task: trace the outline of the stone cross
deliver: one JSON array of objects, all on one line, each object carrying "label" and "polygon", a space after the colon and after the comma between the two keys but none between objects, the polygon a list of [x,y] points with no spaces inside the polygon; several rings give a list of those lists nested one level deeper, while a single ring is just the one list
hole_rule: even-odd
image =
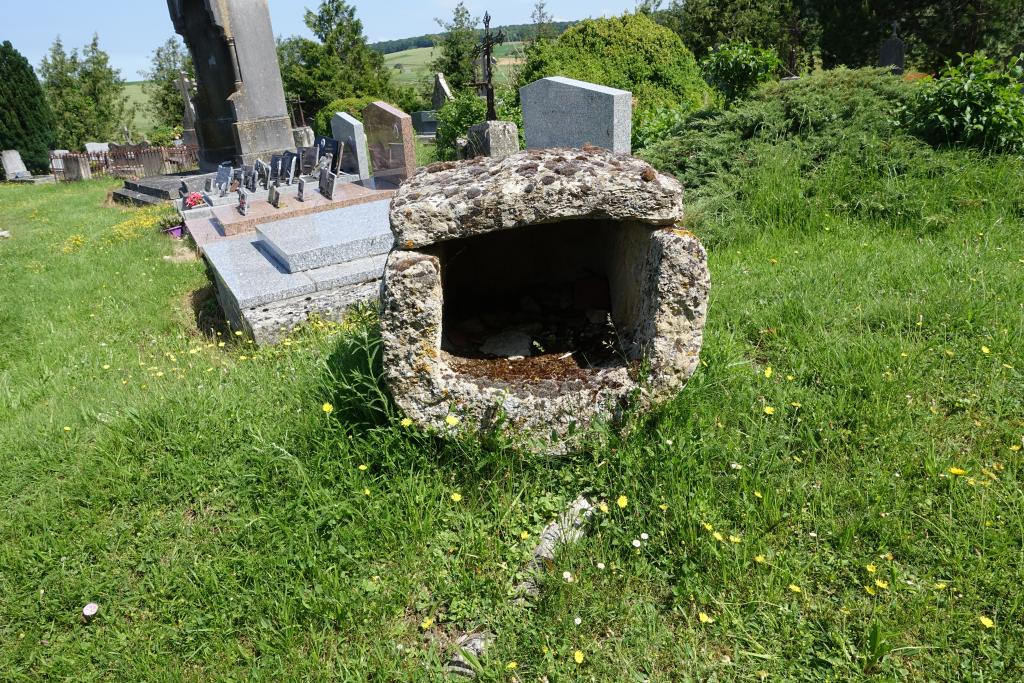
[{"label": "stone cross", "polygon": [[480,45],[475,49],[474,54],[481,55],[482,59],[482,68],[481,81],[472,85],[485,88],[487,103],[487,121],[496,121],[498,117],[496,112],[492,74],[493,47],[503,43],[506,37],[504,31],[499,31],[496,35],[491,33],[490,24],[491,18],[488,11],[484,14],[484,34]]}]

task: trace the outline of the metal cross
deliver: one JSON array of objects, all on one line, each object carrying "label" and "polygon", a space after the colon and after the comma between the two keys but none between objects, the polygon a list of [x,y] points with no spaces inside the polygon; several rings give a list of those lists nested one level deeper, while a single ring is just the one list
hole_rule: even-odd
[{"label": "metal cross", "polygon": [[491,18],[488,11],[484,14],[484,34],[480,45],[475,48],[474,55],[482,55],[482,81],[473,85],[485,88],[487,103],[487,121],[494,121],[498,118],[496,113],[491,64],[494,47],[503,43],[506,38],[504,31],[499,31],[496,35],[491,33],[490,24]]}]

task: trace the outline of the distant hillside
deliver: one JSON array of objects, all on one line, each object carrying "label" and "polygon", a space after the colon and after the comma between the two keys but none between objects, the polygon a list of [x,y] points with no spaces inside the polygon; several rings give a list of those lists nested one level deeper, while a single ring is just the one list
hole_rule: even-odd
[{"label": "distant hillside", "polygon": [[[409,38],[378,42],[370,45],[371,48],[383,54],[387,54],[417,48],[433,47],[439,34],[428,34]],[[533,35],[535,28],[534,24],[520,24],[498,27],[491,30],[496,31],[500,30],[505,32],[507,40],[511,42],[521,42],[528,41]],[[553,22],[552,24],[558,36],[578,21],[570,21],[568,22]],[[477,30],[478,37],[483,33],[482,29]]]}]

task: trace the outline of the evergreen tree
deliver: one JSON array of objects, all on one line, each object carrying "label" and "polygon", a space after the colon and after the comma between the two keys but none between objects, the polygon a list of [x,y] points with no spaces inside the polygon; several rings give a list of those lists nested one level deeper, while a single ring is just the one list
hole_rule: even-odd
[{"label": "evergreen tree", "polygon": [[173,36],[162,45],[157,47],[152,54],[150,70],[145,73],[147,80],[143,87],[149,101],[149,109],[158,126],[173,128],[182,125],[185,105],[178,82],[182,71],[186,72],[189,77],[194,80],[195,76],[194,68],[190,55],[179,38]]},{"label": "evergreen tree", "polygon": [[464,3],[460,0],[453,12],[452,20],[448,22],[441,19],[435,20],[446,31],[435,43],[441,50],[441,55],[430,64],[431,71],[444,73],[449,84],[456,92],[469,88],[475,80],[474,53],[477,46],[477,41],[475,28],[480,20],[471,16]]},{"label": "evergreen tree", "polygon": [[81,56],[76,48],[67,54],[59,37],[54,42],[47,57],[42,61],[43,88],[56,119],[57,144],[68,149],[81,149],[87,140],[105,141],[120,137],[120,128],[130,123],[129,110],[122,80],[118,71],[110,66],[108,55],[99,48],[98,36],[94,35],[91,43],[84,48]]},{"label": "evergreen tree", "polygon": [[35,73],[28,61],[13,46],[8,40],[0,44],[0,102],[5,103],[0,109],[0,149],[15,149],[19,151],[27,167],[37,173],[49,172],[49,150],[55,142],[54,118]]}]

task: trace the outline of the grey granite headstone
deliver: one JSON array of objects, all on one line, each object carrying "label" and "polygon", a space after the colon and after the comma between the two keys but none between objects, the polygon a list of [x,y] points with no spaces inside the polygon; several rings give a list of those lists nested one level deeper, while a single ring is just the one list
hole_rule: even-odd
[{"label": "grey granite headstone", "polygon": [[326,199],[333,199],[337,176],[335,174],[327,170],[323,170],[320,175],[319,182],[319,191]]},{"label": "grey granite headstone", "polygon": [[554,147],[581,147],[588,144],[620,153],[631,153],[632,93],[625,91],[563,77],[551,77],[538,80],[520,89],[527,149],[540,149]]},{"label": "grey granite headstone", "polygon": [[280,208],[280,203],[281,195],[277,185],[276,184],[269,187],[268,202],[275,208]]},{"label": "grey granite headstone", "polygon": [[297,197],[298,202],[305,202],[305,190],[306,182],[301,176],[298,180]]},{"label": "grey granite headstone", "polygon": [[434,110],[439,110],[448,102],[455,99],[443,73],[439,72],[435,74],[435,78],[431,101],[431,105]]},{"label": "grey granite headstone", "polygon": [[283,155],[276,154],[271,156],[270,165],[270,181],[278,181],[281,177]]},{"label": "grey granite headstone", "polygon": [[5,174],[5,179],[9,181],[24,178],[31,178],[31,174],[26,167],[18,150],[3,150],[0,154]]},{"label": "grey granite headstone", "polygon": [[222,165],[218,167],[214,185],[220,192],[221,196],[225,196],[229,191],[233,172],[232,166],[228,165]]},{"label": "grey granite headstone", "polygon": [[259,187],[268,188],[270,185],[270,167],[261,159],[256,159],[254,163],[254,170],[256,177],[257,184]]},{"label": "grey granite headstone", "polygon": [[467,140],[469,152],[468,157],[486,156],[498,158],[506,157],[519,151],[519,144],[518,129],[515,123],[507,121],[487,121],[470,127],[467,134]]},{"label": "grey granite headstone", "polygon": [[288,151],[284,153],[281,164],[281,178],[285,185],[292,185],[296,175],[298,156],[295,152]]},{"label": "grey granite headstone", "polygon": [[341,172],[358,176],[359,180],[369,178],[368,164],[367,143],[363,124],[357,119],[345,112],[337,112],[332,118],[331,124],[333,137],[342,144],[342,157],[338,167]]},{"label": "grey granite headstone", "polygon": [[415,131],[418,135],[436,135],[438,125],[437,112],[433,110],[416,111],[411,114],[413,127]]}]

